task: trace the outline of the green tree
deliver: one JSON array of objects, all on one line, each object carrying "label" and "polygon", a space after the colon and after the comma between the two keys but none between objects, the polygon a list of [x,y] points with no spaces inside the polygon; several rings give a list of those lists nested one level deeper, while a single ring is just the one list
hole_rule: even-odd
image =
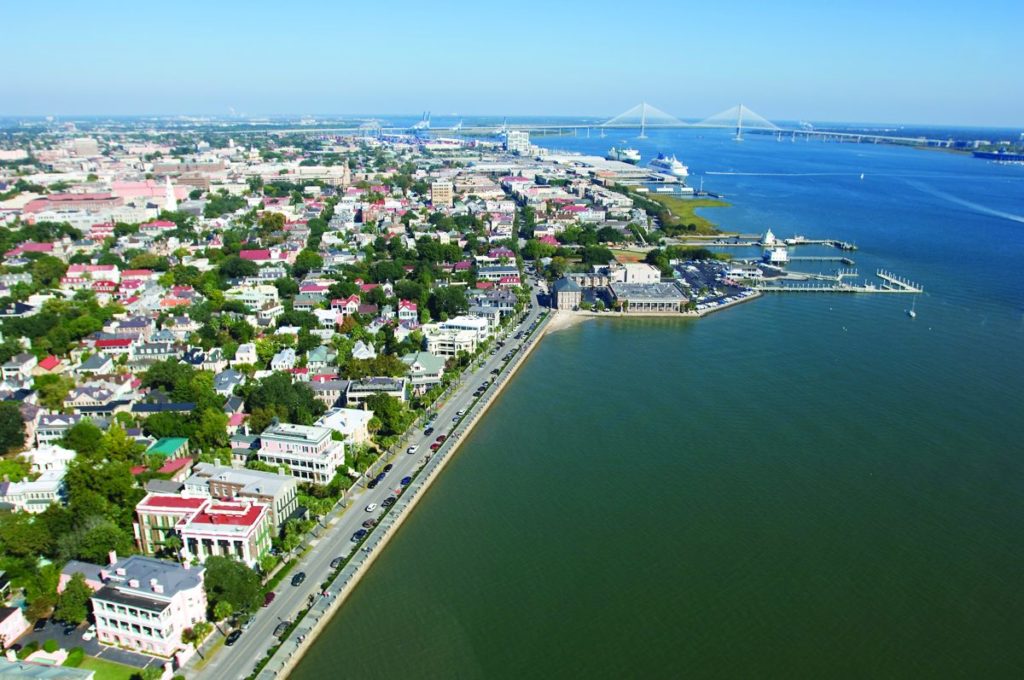
[{"label": "green tree", "polygon": [[63,409],[65,399],[75,383],[71,378],[57,374],[35,376],[34,381],[34,386],[38,394],[40,405],[57,412]]},{"label": "green tree", "polygon": [[243,563],[228,557],[212,556],[205,561],[206,570],[204,584],[211,611],[215,612],[219,603],[226,602],[237,612],[253,612],[260,606],[261,600],[260,580],[257,574]]},{"label": "green tree", "polygon": [[382,421],[381,434],[385,436],[397,435],[404,432],[413,419],[414,415],[404,403],[395,398],[385,394],[374,394],[365,400],[366,407],[373,412],[375,417]]},{"label": "green tree", "polygon": [[26,434],[24,423],[18,402],[5,401],[0,404],[0,453],[8,453],[13,450],[24,447]]},{"label": "green tree", "polygon": [[303,249],[296,257],[295,262],[292,267],[292,275],[297,278],[302,278],[310,271],[320,269],[323,264],[323,259],[317,252],[307,249]]},{"label": "green tree", "polygon": [[31,272],[33,277],[33,281],[48,287],[56,286],[64,275],[68,267],[64,262],[57,258],[49,255],[42,255],[35,259],[31,266]]},{"label": "green tree", "polygon": [[438,288],[431,293],[428,304],[432,316],[436,319],[446,319],[464,313],[468,310],[468,303],[465,290],[462,286],[446,286]]},{"label": "green tree", "polygon": [[68,582],[59,597],[54,616],[59,620],[71,623],[80,623],[85,620],[88,614],[88,603],[93,593],[92,589],[86,583],[85,576],[81,573],[76,572]]},{"label": "green tree", "polygon": [[98,454],[100,449],[100,443],[103,437],[103,431],[88,419],[82,419],[66,431],[61,443],[65,447],[69,448],[84,456],[92,456]]}]

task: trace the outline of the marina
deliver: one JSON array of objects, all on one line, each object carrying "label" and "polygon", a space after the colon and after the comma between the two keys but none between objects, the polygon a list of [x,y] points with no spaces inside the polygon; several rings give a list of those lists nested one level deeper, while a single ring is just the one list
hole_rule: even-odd
[{"label": "marina", "polygon": [[840,272],[829,282],[808,282],[808,280],[821,281],[826,278],[821,275],[805,275],[802,279],[787,278],[752,284],[753,288],[761,292],[811,292],[834,293],[876,293],[919,294],[924,292],[923,286],[913,283],[890,272],[879,270],[874,273],[883,282],[877,284],[866,280],[860,285],[846,283],[844,279],[856,274]]}]

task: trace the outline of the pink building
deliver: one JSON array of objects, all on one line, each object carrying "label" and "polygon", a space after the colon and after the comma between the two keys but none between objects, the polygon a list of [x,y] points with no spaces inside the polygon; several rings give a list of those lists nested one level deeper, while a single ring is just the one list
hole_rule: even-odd
[{"label": "pink building", "polygon": [[0,607],[0,649],[5,649],[16,641],[19,637],[30,629],[31,625],[25,617],[19,607]]},{"label": "pink building", "polygon": [[118,561],[115,553],[111,553],[111,564],[101,572],[104,584],[91,598],[98,639],[102,644],[115,645],[145,654],[166,658],[179,655],[179,662],[189,655],[189,647],[182,643],[181,637],[184,630],[205,619],[207,601],[204,589],[204,569],[135,555]]}]

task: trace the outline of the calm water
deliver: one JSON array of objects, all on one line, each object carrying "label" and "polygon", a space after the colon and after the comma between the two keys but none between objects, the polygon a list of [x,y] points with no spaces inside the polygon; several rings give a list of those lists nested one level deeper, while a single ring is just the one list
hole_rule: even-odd
[{"label": "calm water", "polygon": [[[696,174],[707,173],[704,186],[727,194],[734,207],[709,213],[727,228],[852,239],[862,247],[854,256],[862,274],[882,266],[926,285],[913,321],[903,313],[910,300],[901,296],[770,296],[702,320],[599,320],[548,337],[457,456],[293,677],[727,677],[1020,677],[1024,669],[1024,449],[1018,432],[1024,417],[1024,168],[990,165],[964,157],[879,146],[781,142],[755,136],[738,145],[724,135],[674,131],[637,143],[647,159],[657,150],[674,151]],[[546,145],[602,152],[619,138],[537,140]]]}]

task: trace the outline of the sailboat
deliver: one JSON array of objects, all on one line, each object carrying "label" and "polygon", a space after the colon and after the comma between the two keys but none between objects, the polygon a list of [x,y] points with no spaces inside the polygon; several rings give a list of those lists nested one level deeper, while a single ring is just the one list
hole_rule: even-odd
[{"label": "sailboat", "polygon": [[860,176],[860,180],[863,180],[865,175],[863,174],[865,173],[861,173]]},{"label": "sailboat", "polygon": [[916,313],[915,309],[916,303],[916,298],[914,298],[912,302],[912,306],[911,309],[907,310],[907,315],[911,318],[916,318]]}]

